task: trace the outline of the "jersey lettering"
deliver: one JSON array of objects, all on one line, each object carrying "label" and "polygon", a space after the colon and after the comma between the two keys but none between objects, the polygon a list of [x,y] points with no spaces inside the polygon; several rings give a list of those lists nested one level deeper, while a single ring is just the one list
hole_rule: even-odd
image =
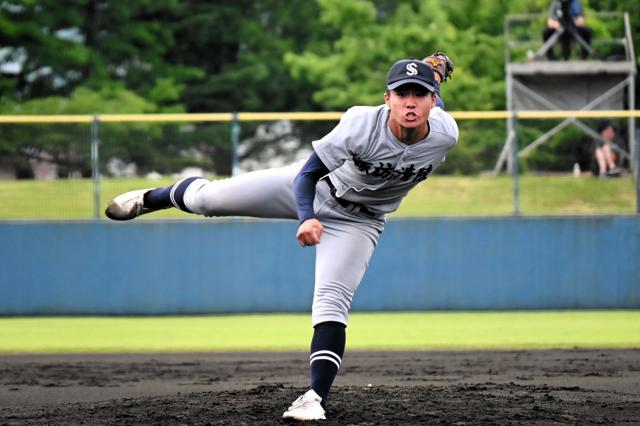
[{"label": "jersey lettering", "polygon": [[357,169],[368,175],[375,176],[388,181],[398,179],[406,182],[410,180],[413,182],[419,182],[427,179],[433,168],[431,164],[425,167],[416,170],[414,165],[409,165],[408,167],[404,167],[400,170],[396,170],[390,163],[385,163],[379,162],[377,166],[370,162],[364,161],[358,156],[352,153],[352,159]]}]

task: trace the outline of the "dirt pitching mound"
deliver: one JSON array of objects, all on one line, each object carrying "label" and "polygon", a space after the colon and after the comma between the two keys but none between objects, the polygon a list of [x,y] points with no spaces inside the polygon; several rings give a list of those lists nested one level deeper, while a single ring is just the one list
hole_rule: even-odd
[{"label": "dirt pitching mound", "polygon": [[[326,425],[495,424],[636,424],[640,416],[640,350],[570,350],[562,351],[388,352],[352,352],[347,354],[329,400]],[[198,353],[194,354],[144,354],[45,356],[0,356],[0,424],[127,424],[262,425],[283,424],[281,414],[291,402],[306,390],[308,362],[304,353]]]}]

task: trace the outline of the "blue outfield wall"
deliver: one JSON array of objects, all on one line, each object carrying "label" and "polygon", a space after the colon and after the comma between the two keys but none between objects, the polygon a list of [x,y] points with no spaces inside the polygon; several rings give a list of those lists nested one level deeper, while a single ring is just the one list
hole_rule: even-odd
[{"label": "blue outfield wall", "polygon": [[[314,248],[300,248],[295,240],[296,222],[233,219],[183,222],[138,221],[130,223],[94,222],[60,223],[0,223],[0,254],[3,265],[0,275],[0,315],[47,314],[162,314],[309,311],[313,292]],[[640,308],[640,216],[566,217],[390,219],[354,302],[353,310],[430,310]]]}]

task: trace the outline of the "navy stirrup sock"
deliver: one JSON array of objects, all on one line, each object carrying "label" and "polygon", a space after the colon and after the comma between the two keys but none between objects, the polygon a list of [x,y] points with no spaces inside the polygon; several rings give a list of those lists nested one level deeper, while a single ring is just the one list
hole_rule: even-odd
[{"label": "navy stirrup sock", "polygon": [[153,189],[149,191],[144,194],[144,200],[143,205],[148,208],[157,210],[172,207],[173,205],[170,200],[170,196],[169,195],[173,186],[173,185],[163,188],[159,188]]},{"label": "navy stirrup sock", "polygon": [[154,189],[147,192],[144,196],[144,206],[153,209],[163,209],[173,207],[191,213],[193,212],[187,208],[184,202],[184,194],[187,188],[194,180],[199,179],[198,177],[190,177],[167,187]]},{"label": "navy stirrup sock", "polygon": [[321,405],[325,406],[329,391],[340,367],[345,348],[346,336],[345,325],[338,322],[324,322],[315,326],[311,346],[310,362],[311,368],[311,387],[322,399]]}]

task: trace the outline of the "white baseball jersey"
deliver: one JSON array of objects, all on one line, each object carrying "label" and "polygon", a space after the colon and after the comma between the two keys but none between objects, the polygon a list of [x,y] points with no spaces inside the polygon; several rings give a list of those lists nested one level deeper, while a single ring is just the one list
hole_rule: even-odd
[{"label": "white baseball jersey", "polygon": [[391,131],[388,124],[390,111],[386,104],[375,107],[360,106],[351,108],[345,113],[340,122],[332,131],[320,140],[313,142],[315,152],[331,172],[330,177],[336,188],[336,196],[347,200],[364,204],[372,211],[379,213],[389,213],[395,211],[410,189],[428,177],[444,160],[447,152],[457,144],[458,134],[457,124],[449,114],[437,106],[432,109],[428,120],[430,131],[426,138],[409,146],[397,139]]}]

